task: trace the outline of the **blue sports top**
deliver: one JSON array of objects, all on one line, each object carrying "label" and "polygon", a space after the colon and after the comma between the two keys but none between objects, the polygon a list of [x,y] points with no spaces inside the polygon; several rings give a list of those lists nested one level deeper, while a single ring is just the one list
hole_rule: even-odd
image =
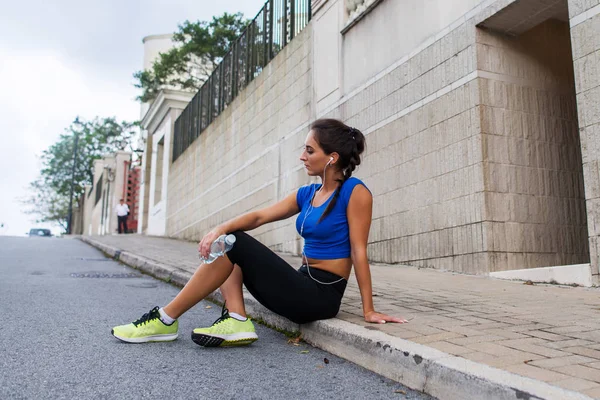
[{"label": "blue sports top", "polygon": [[304,220],[303,234],[301,234],[305,241],[304,248],[305,257],[323,260],[346,258],[350,257],[351,251],[348,221],[346,211],[350,197],[354,188],[358,185],[366,186],[362,181],[351,176],[341,187],[339,196],[333,208],[321,222],[317,223],[335,194],[335,191],[320,207],[314,207],[310,205],[314,195],[320,188],[322,184],[313,184],[301,187],[297,193],[297,203],[301,211],[296,220],[296,228],[299,234]]}]

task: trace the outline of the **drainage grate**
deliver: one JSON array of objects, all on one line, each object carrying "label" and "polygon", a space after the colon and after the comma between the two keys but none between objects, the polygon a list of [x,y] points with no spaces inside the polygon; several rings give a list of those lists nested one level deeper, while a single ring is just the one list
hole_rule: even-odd
[{"label": "drainage grate", "polygon": [[78,257],[77,260],[87,261],[100,262],[111,261],[111,259],[105,258],[90,258]]},{"label": "drainage grate", "polygon": [[70,276],[76,278],[138,278],[142,276],[140,274],[132,273],[117,273],[113,274],[105,273],[92,272],[90,273],[71,273]]}]

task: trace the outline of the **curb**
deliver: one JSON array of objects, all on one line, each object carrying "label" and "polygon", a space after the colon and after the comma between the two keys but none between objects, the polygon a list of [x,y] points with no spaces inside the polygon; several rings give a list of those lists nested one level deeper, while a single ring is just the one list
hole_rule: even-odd
[{"label": "curb", "polygon": [[[514,400],[518,399],[529,400],[591,400],[592,398],[580,393],[560,388],[541,381],[525,377],[445,353],[429,347],[392,336],[379,331],[337,319],[318,321],[300,326],[266,309],[248,293],[244,291],[244,298],[248,314],[254,319],[258,319],[275,328],[294,333],[301,333],[302,339],[310,344],[416,390],[444,400],[484,399]],[[99,249],[112,258],[157,278],[183,287],[192,274],[187,271],[146,259],[140,256],[106,245],[82,235],[79,240]],[[222,304],[223,300],[218,290],[207,297]]]}]

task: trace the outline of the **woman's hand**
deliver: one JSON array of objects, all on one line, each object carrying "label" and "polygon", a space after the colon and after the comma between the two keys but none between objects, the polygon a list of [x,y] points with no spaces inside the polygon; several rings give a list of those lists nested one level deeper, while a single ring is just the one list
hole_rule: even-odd
[{"label": "woman's hand", "polygon": [[226,233],[220,227],[216,227],[205,235],[202,239],[199,244],[199,248],[198,249],[201,256],[207,259],[210,253],[210,248],[213,242],[220,236]]},{"label": "woman's hand", "polygon": [[408,323],[407,319],[394,317],[374,311],[369,311],[364,316],[366,322],[383,324],[387,322],[404,323]]}]

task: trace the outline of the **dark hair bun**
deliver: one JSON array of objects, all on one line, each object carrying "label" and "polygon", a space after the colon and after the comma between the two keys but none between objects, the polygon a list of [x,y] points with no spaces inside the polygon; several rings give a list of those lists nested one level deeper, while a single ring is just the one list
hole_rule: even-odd
[{"label": "dark hair bun", "polygon": [[344,172],[344,180],[348,179],[356,168],[361,162],[361,155],[365,149],[365,137],[361,131],[355,128],[351,127],[336,119],[320,119],[312,123],[310,128],[314,133],[315,139],[327,155],[337,151],[339,155],[338,167]]}]

